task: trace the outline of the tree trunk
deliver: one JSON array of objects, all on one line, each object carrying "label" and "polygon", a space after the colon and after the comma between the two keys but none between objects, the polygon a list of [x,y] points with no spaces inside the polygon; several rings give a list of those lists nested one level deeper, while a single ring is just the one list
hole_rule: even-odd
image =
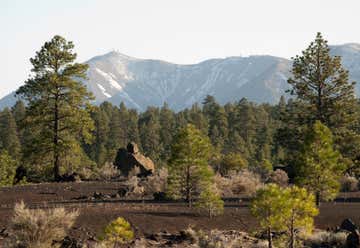
[{"label": "tree trunk", "polygon": [[272,237],[271,228],[268,228],[267,232],[268,240],[268,248],[272,248],[273,247],[272,242]]},{"label": "tree trunk", "polygon": [[319,50],[317,50],[317,82],[318,86],[317,93],[317,119],[321,121],[324,124],[325,121],[323,117],[323,100],[322,102],[323,95],[322,97],[323,89],[323,83],[321,80],[321,67]]},{"label": "tree trunk", "polygon": [[316,206],[319,207],[320,207],[320,200],[321,198],[320,193],[318,190],[315,194],[316,202]]},{"label": "tree trunk", "polygon": [[58,96],[56,95],[55,99],[54,118],[54,125],[53,129],[54,135],[53,139],[54,151],[54,159],[54,177],[55,181],[60,181],[60,170],[59,151],[58,147],[59,145],[58,141],[59,143],[58,131],[59,127],[58,104]]},{"label": "tree trunk", "polygon": [[191,192],[190,177],[190,169],[188,165],[186,173],[186,200],[188,204],[188,207],[191,208],[192,206]]},{"label": "tree trunk", "polygon": [[295,237],[294,224],[294,220],[292,216],[290,231],[290,241],[289,248],[295,248]]}]

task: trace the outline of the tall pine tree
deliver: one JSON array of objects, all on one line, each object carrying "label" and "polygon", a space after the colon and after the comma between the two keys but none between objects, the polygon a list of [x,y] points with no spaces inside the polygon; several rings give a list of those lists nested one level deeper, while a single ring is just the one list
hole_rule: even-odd
[{"label": "tall pine tree", "polygon": [[90,141],[93,124],[89,114],[90,102],[93,98],[84,85],[77,80],[81,78],[86,78],[86,71],[88,66],[84,64],[74,63],[77,55],[73,51],[74,46],[72,42],[66,41],[63,37],[56,35],[49,41],[45,43],[42,47],[30,61],[32,65],[32,77],[27,80],[24,85],[17,90],[16,94],[25,99],[28,104],[26,115],[26,125],[31,126],[33,136],[31,141],[26,144],[27,151],[26,156],[38,162],[45,157],[51,161],[53,169],[53,175],[56,180],[60,180],[61,156],[69,153],[81,137],[86,141]]}]

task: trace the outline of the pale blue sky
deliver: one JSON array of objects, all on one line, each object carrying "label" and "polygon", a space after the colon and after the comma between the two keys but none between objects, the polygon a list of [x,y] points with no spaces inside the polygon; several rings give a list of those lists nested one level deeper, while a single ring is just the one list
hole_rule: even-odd
[{"label": "pale blue sky", "polygon": [[17,88],[28,76],[30,68],[29,58],[33,56],[43,43],[54,35],[59,34],[70,40],[74,41],[80,62],[115,49],[122,53],[136,57],[161,59],[177,63],[195,63],[209,58],[256,54],[270,54],[289,58],[299,53],[314,38],[317,31],[321,31],[331,44],[354,42],[360,43],[360,0],[354,0],[225,0],[0,0],[0,97]]}]

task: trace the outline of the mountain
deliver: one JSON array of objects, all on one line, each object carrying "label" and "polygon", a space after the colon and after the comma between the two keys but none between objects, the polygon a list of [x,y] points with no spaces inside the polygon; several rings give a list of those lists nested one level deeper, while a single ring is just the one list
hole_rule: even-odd
[{"label": "mountain", "polygon": [[[172,109],[179,110],[190,106],[195,102],[201,102],[207,94],[214,95],[220,103],[238,100],[245,97],[252,101],[260,102],[276,103],[288,87],[287,79],[290,75],[291,60],[272,56],[231,57],[222,59],[211,59],[197,64],[185,65],[174,64],[159,60],[143,59],[134,58],[117,52],[111,52],[104,55],[95,57],[86,62],[89,66],[88,75],[88,80],[83,82],[95,96],[97,105],[106,100],[117,105],[123,101],[128,107],[135,108],[141,111],[145,110],[147,106],[161,106],[166,101]],[[350,43],[337,46],[331,46],[331,54],[342,56],[344,67],[350,71],[350,79],[360,82],[360,44]],[[15,101],[13,95],[9,95],[0,100],[0,108],[13,105]],[[356,92],[360,96],[360,85],[357,85]]]},{"label": "mountain", "polygon": [[87,62],[89,66],[87,86],[94,94],[98,102],[106,100],[118,105],[122,100],[127,106],[143,110],[148,106],[160,106],[166,101],[172,109],[178,110],[190,106],[195,102],[201,102],[207,94],[213,95],[222,103],[239,99],[245,97],[258,102],[274,102],[278,100],[287,84],[286,80],[289,75],[288,71],[290,60],[269,56],[232,57],[224,59],[214,59],[191,65],[179,65],[157,60],[142,60],[129,57],[116,52],[112,52],[105,55],[94,58]]}]

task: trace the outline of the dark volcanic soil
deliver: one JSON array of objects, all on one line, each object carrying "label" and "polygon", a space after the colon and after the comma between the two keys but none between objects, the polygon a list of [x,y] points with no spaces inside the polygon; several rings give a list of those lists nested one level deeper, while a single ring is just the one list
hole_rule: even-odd
[{"label": "dark volcanic soil", "polygon": [[[58,183],[21,186],[0,189],[0,230],[6,227],[12,215],[12,210],[14,203],[22,200],[31,207],[44,207],[63,206],[67,208],[76,208],[80,210],[80,215],[75,226],[71,232],[72,236],[81,237],[87,233],[87,236],[95,235],[98,236],[109,222],[117,217],[121,216],[129,220],[136,230],[139,237],[145,234],[156,233],[160,231],[176,232],[185,229],[190,225],[196,228],[207,229],[240,230],[249,232],[256,229],[256,222],[250,214],[247,202],[241,200],[226,202],[225,211],[224,215],[211,219],[201,216],[194,210],[189,210],[184,203],[159,203],[151,201],[110,200],[104,202],[98,201],[76,200],[74,198],[85,196],[90,196],[95,192],[110,194],[116,193],[118,189],[122,187],[121,183],[111,182],[84,182],[80,183]],[[329,203],[322,203],[320,210],[320,214],[315,221],[316,227],[323,229],[340,225],[341,221],[347,218],[353,219],[356,223],[360,224],[360,192],[343,195],[339,195],[341,199],[337,202]],[[348,202],[341,202],[346,198]]]}]

